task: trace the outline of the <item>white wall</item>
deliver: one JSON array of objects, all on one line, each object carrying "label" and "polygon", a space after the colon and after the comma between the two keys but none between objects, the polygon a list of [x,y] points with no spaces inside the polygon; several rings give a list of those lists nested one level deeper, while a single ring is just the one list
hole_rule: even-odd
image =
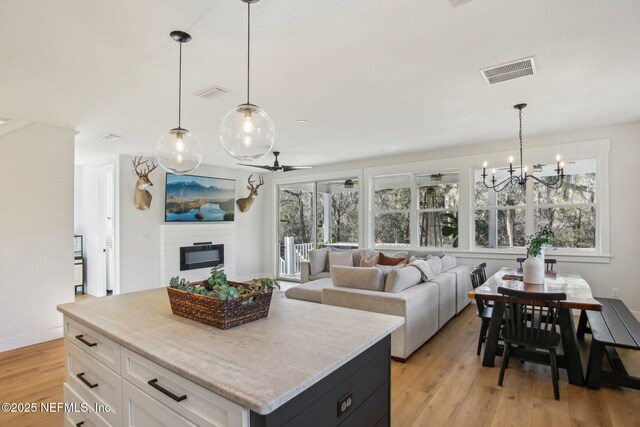
[{"label": "white wall", "polygon": [[32,124],[0,137],[4,163],[0,171],[0,190],[3,200],[0,216],[0,316],[0,352],[7,350],[62,337],[62,315],[55,310],[58,304],[70,302],[74,299],[73,276],[74,130],[39,124]]},{"label": "white wall", "polygon": [[[137,176],[132,173],[132,156],[121,155],[119,159],[120,205],[119,211],[120,225],[120,282],[121,292],[129,292],[168,285],[160,278],[160,228],[164,223],[164,205],[165,171],[159,166],[149,177],[154,186],[149,189],[153,197],[150,210],[144,211],[136,210],[134,203],[134,192]],[[209,230],[217,226],[232,234],[235,240],[235,271],[225,270],[230,278],[243,280],[264,275],[262,267],[263,218],[266,205],[260,188],[258,196],[248,213],[241,213],[236,206],[235,221],[231,224],[204,224],[203,230]],[[236,198],[245,197],[248,193],[246,186],[249,173],[242,171],[207,165],[202,165],[192,174],[232,179],[236,179]],[[179,228],[181,224],[171,224],[172,229]],[[191,224],[184,227],[189,229],[199,224]],[[203,272],[205,278],[208,271]],[[204,241],[212,240],[207,237]]]},{"label": "white wall", "polygon": [[[640,169],[637,164],[640,159],[640,122],[630,123],[534,137],[525,137],[525,160],[528,152],[545,151],[545,147],[552,147],[562,154],[562,145],[604,139],[610,139],[608,188],[603,188],[599,197],[609,193],[609,215],[608,248],[602,256],[591,260],[585,258],[567,257],[562,258],[557,268],[580,273],[590,284],[595,296],[611,296],[611,288],[619,288],[619,295],[632,310],[640,312],[640,284],[637,280],[637,261],[640,257],[640,198],[636,187],[640,181]],[[477,167],[481,165],[483,157],[506,157],[505,153],[517,155],[517,138],[510,140],[464,146],[441,150],[371,159],[316,168],[312,170],[267,175],[269,204],[264,221],[265,235],[263,265],[275,274],[275,245],[277,221],[276,217],[277,211],[275,189],[276,184],[289,181],[319,179],[357,175],[363,179],[374,171],[386,170],[389,174],[408,171],[409,165],[418,162],[442,167],[469,166],[469,156],[478,157]],[[487,260],[491,274],[501,265],[516,265],[511,256],[476,253],[460,253],[464,263],[473,264]],[[361,244],[371,246],[365,227],[365,233],[361,233]],[[361,179],[363,198],[367,195],[367,180]],[[367,224],[366,205],[361,212],[363,222]],[[313,164],[312,155],[306,163]]]}]

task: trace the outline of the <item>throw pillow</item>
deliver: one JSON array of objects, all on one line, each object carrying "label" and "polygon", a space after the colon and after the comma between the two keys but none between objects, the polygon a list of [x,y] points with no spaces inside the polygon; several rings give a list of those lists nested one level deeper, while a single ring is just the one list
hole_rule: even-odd
[{"label": "throw pillow", "polygon": [[322,272],[327,271],[328,263],[328,255],[329,251],[325,249],[319,250],[312,250],[309,252],[310,270],[310,275],[316,275]]},{"label": "throw pillow", "polygon": [[396,257],[390,257],[385,255],[385,254],[381,252],[380,251],[378,260],[378,264],[382,265],[386,265],[395,266],[400,264],[401,263],[405,263],[405,265],[408,260],[404,259],[406,258]]},{"label": "throw pillow", "polygon": [[353,265],[358,266],[361,264],[362,260],[366,260],[371,258],[378,254],[378,252],[372,249],[368,248],[361,249],[356,249],[350,250],[353,258]]},{"label": "throw pillow", "polygon": [[441,273],[442,269],[442,262],[440,258],[438,257],[430,257],[427,261],[427,262],[430,266],[435,276],[436,276]]},{"label": "throw pillow", "polygon": [[360,289],[375,291],[383,291],[384,285],[383,274],[378,268],[372,267],[358,267],[335,265],[331,270],[331,278],[335,287],[342,287]]},{"label": "throw pillow", "polygon": [[442,271],[445,271],[449,270],[453,268],[457,265],[457,261],[455,257],[452,255],[446,255],[441,258],[442,266]]},{"label": "throw pillow", "polygon": [[399,292],[416,285],[422,282],[420,269],[409,266],[401,268],[396,267],[392,268],[385,282],[385,292],[390,292],[394,293]]},{"label": "throw pillow", "polygon": [[371,258],[367,259],[366,260],[363,256],[361,259],[359,265],[361,267],[373,267],[377,265],[378,263],[379,258],[379,254],[377,254]]},{"label": "throw pillow", "polygon": [[328,253],[329,271],[333,268],[331,267],[340,265],[341,266],[353,266],[353,259],[350,251],[332,251]]}]

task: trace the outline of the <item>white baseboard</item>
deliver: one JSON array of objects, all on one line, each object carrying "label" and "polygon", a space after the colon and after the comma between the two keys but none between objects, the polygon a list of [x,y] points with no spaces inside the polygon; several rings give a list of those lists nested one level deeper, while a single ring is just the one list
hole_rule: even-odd
[{"label": "white baseboard", "polygon": [[59,326],[53,328],[34,332],[18,336],[5,338],[0,341],[0,352],[3,352],[36,344],[64,337],[63,336],[63,326]]}]

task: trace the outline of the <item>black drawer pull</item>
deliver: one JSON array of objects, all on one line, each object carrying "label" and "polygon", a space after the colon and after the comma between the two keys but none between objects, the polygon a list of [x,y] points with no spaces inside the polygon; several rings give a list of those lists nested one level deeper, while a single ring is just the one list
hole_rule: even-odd
[{"label": "black drawer pull", "polygon": [[74,337],[86,345],[90,347],[96,346],[97,344],[97,342],[92,343],[88,341],[83,338],[84,335],[82,334]]},{"label": "black drawer pull", "polygon": [[97,383],[93,384],[89,382],[86,378],[84,378],[85,373],[83,372],[80,373],[76,376],[87,386],[92,389],[93,388],[98,387],[99,384]]},{"label": "black drawer pull", "polygon": [[76,427],[80,427],[84,425],[84,421],[82,421],[76,424],[75,425]]},{"label": "black drawer pull", "polygon": [[148,381],[148,384],[157,390],[161,392],[171,398],[177,402],[180,402],[186,399],[187,399],[187,395],[185,395],[179,396],[166,389],[158,384],[158,380],[157,378]]}]

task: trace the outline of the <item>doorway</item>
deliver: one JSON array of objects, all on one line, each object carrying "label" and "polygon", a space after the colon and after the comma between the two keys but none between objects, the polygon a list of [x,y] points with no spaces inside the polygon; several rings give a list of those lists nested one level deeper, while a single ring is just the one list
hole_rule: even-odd
[{"label": "doorway", "polygon": [[115,293],[119,293],[119,289],[116,271],[117,256],[116,255],[116,211],[115,207],[116,187],[116,170],[114,163],[97,168],[97,249],[98,253],[96,259],[98,263],[98,285],[100,295],[110,295]]}]

